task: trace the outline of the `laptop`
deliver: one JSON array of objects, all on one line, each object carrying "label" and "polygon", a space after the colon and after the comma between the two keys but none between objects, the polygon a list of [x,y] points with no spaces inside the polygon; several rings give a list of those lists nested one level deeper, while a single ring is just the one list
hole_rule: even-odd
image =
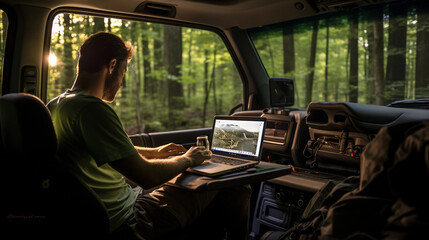
[{"label": "laptop", "polygon": [[256,166],[259,162],[261,158],[263,141],[266,124],[266,118],[258,117],[217,116],[215,116],[214,119],[210,142],[210,149],[212,153],[211,159],[204,162],[200,165],[192,168],[188,168],[187,171],[206,176],[217,176],[233,172],[250,168]]}]

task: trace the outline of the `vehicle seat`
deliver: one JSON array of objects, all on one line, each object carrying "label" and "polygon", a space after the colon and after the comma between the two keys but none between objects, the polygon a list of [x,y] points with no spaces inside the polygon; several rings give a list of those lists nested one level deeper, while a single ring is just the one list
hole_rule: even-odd
[{"label": "vehicle seat", "polygon": [[56,157],[57,141],[50,113],[42,101],[33,95],[14,93],[0,97],[0,130],[1,178],[3,202],[1,212],[2,234],[18,239],[24,238],[33,239],[107,239],[109,235],[109,221],[105,207],[92,190],[82,183],[61,165]]}]

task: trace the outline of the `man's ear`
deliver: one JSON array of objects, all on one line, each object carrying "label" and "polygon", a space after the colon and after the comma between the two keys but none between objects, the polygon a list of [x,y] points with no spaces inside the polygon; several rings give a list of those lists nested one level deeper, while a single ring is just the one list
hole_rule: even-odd
[{"label": "man's ear", "polygon": [[112,74],[117,64],[117,59],[113,58],[115,59],[111,59],[109,62],[109,70],[108,68],[109,74]]}]

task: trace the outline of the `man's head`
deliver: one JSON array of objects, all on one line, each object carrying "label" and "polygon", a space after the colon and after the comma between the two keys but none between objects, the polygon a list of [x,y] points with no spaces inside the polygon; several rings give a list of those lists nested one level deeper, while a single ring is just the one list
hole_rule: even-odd
[{"label": "man's head", "polygon": [[108,69],[103,91],[104,93],[103,99],[107,101],[113,101],[117,92],[122,85],[122,80],[127,68],[127,63],[133,56],[133,49],[130,43],[125,42],[119,37],[113,34],[105,32],[100,32],[92,35],[84,41],[79,51],[78,72],[95,73],[100,72],[104,67]]}]

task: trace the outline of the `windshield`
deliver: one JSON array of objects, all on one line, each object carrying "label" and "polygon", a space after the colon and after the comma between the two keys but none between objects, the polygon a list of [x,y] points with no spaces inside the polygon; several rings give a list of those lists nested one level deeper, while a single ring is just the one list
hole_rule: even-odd
[{"label": "windshield", "polygon": [[313,18],[298,21],[286,22],[272,26],[261,27],[249,30],[250,37],[270,77],[286,77],[294,80],[295,90],[295,107],[305,107],[312,101],[347,102],[354,102],[366,104],[386,105],[396,100],[429,98],[429,24],[428,3],[421,5],[400,5],[396,4],[369,7],[353,11],[349,11],[344,14],[327,14]]}]

